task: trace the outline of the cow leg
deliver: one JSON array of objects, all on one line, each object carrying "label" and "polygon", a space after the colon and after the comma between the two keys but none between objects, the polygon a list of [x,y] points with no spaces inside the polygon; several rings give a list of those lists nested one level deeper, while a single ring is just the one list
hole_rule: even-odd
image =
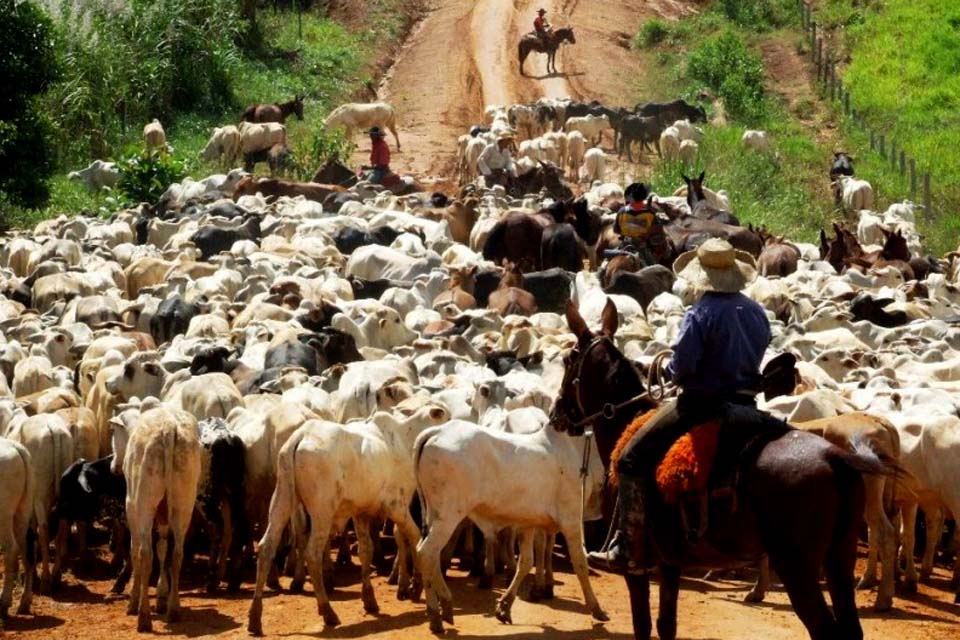
[{"label": "cow leg", "polygon": [[[291,593],[302,593],[306,578],[304,556],[304,549],[306,542],[306,515],[302,508],[297,508],[294,513],[290,523],[290,530],[293,548],[287,559],[287,573],[293,576],[290,586]],[[324,558],[329,558],[328,549],[324,548]],[[332,579],[332,571],[329,575]]]},{"label": "cow leg", "polygon": [[[324,520],[317,518],[311,518],[312,526],[306,546],[305,557],[310,578],[313,584],[318,607],[318,613],[323,616],[325,625],[332,627],[339,625],[340,621],[329,601],[324,583],[323,566],[321,555],[327,547],[329,532],[320,532],[323,527],[322,523],[329,523],[330,519]],[[369,558],[366,569],[369,573]]]},{"label": "cow leg", "polygon": [[[408,598],[414,601],[419,601],[423,589],[422,578],[422,573],[415,550],[420,540],[420,534],[415,523],[408,510],[404,510],[394,515],[395,533],[398,545],[398,558],[402,558],[399,570],[399,578],[398,599],[402,600]],[[412,564],[413,572],[412,579],[408,571]]]},{"label": "cow leg", "polygon": [[918,505],[915,501],[901,506],[901,533],[902,545],[901,552],[904,564],[904,581],[906,589],[911,592],[916,592],[919,579],[915,561],[916,529],[916,520]]},{"label": "cow leg", "polygon": [[43,594],[49,594],[51,590],[50,561],[49,550],[49,527],[46,514],[40,511],[37,512],[37,527],[38,541],[40,548],[41,570],[39,591]]},{"label": "cow leg", "polygon": [[[881,580],[875,606],[876,611],[886,611],[892,608],[895,584],[895,560],[896,552],[894,528],[887,517],[883,507],[883,501],[885,478],[866,478],[867,493],[865,514],[868,522],[870,551],[867,572],[864,577],[876,581],[876,569],[877,555],[882,565]],[[870,561],[874,564],[871,572]],[[863,587],[863,579],[859,586]]]},{"label": "cow leg", "polygon": [[358,542],[358,551],[361,567],[361,576],[362,584],[361,595],[365,611],[372,614],[378,613],[379,609],[371,581],[372,568],[374,557],[374,546],[371,537],[371,519],[366,516],[355,516],[353,519]]},{"label": "cow leg", "polygon": [[765,555],[757,562],[758,576],[756,583],[749,593],[745,597],[744,601],[747,603],[758,603],[763,602],[766,593],[769,589],[770,581],[769,560]]},{"label": "cow leg", "polygon": [[525,529],[520,532],[520,552],[516,571],[506,593],[505,592],[496,605],[495,616],[503,623],[512,624],[511,608],[522,580],[530,571],[533,566],[533,548],[535,529]]},{"label": "cow leg", "polygon": [[169,580],[169,570],[167,553],[170,533],[169,525],[165,527],[158,527],[158,539],[156,545],[157,553],[159,564],[159,576],[156,593],[157,601],[156,610],[158,614],[165,614],[167,610],[167,599],[170,587]]},{"label": "cow leg", "polygon": [[4,556],[4,571],[2,593],[0,593],[0,619],[6,619],[11,605],[15,579],[18,568],[17,552],[26,555],[26,547],[21,543],[19,544],[10,522],[0,533],[0,544],[3,548]]},{"label": "cow leg", "polygon": [[498,553],[497,544],[498,538],[496,533],[491,531],[484,531],[484,562],[483,573],[477,586],[482,589],[492,589],[494,579],[496,572],[496,568]]},{"label": "cow leg", "polygon": [[547,535],[544,530],[537,530],[534,535],[534,584],[529,593],[529,600],[532,602],[537,602],[543,599],[543,594],[545,589],[546,573],[546,559]]},{"label": "cow leg", "polygon": [[54,557],[51,580],[51,589],[57,589],[61,585],[62,577],[63,563],[67,553],[67,549],[69,533],[69,524],[66,520],[62,519],[58,522],[58,527],[54,541]]},{"label": "cow leg", "polygon": [[554,599],[554,593],[553,554],[556,543],[556,532],[547,534],[545,549],[545,582],[543,596],[544,599]]},{"label": "cow leg", "polygon": [[248,614],[248,633],[257,636],[262,636],[262,602],[263,592],[271,569],[275,570],[274,559],[293,510],[294,492],[293,482],[278,482],[270,506],[266,529],[260,541],[257,562],[257,570],[254,594]]},{"label": "cow leg", "polygon": [[131,503],[136,502],[136,497],[128,493],[127,500],[127,512],[131,530],[132,549],[131,554],[134,563],[133,574],[134,582],[127,613],[131,615],[138,614],[137,632],[150,632],[152,628],[149,600],[149,579],[153,561],[152,536],[154,509],[143,509],[141,513],[137,513],[135,509],[131,509]]},{"label": "cow leg", "polygon": [[[24,569],[24,585],[17,611],[18,614],[23,615],[29,614],[33,593],[34,561],[34,553],[27,547],[34,543],[29,532],[30,512],[29,504],[15,514],[13,530],[14,538],[17,549],[22,557]],[[15,582],[17,567],[15,554],[12,568],[5,566],[5,582],[8,576]],[[9,547],[4,545],[5,550]]]},{"label": "cow leg", "polygon": [[587,607],[589,608],[594,619],[606,622],[609,618],[600,605],[591,586],[589,579],[589,569],[585,553],[579,513],[577,509],[577,514],[571,523],[561,528],[560,532],[564,537],[567,547],[571,563],[579,581],[582,589]]},{"label": "cow leg", "polygon": [[932,573],[936,549],[942,536],[944,519],[942,511],[938,506],[933,508],[924,508],[927,527],[926,528],[926,538],[923,557],[920,570],[920,582],[928,583]]},{"label": "cow leg", "polygon": [[233,541],[232,511],[229,502],[223,502],[221,538],[219,553],[217,557],[216,572],[215,577],[216,583],[214,589],[216,589],[225,578],[228,559]]},{"label": "cow leg", "polygon": [[[181,614],[179,598],[179,579],[184,557],[184,544],[192,513],[173,508],[170,515],[171,524],[170,533],[172,537],[172,553],[168,570],[169,580],[169,589],[166,610],[168,623],[180,622]],[[226,536],[220,547],[224,550],[229,549],[229,540]],[[229,522],[229,510],[225,511],[225,522]],[[229,530],[229,526],[225,526],[225,531]]]},{"label": "cow leg", "polygon": [[443,549],[462,519],[463,515],[446,519],[432,516],[429,534],[419,542],[417,549],[419,563],[423,576],[430,630],[434,633],[443,633],[443,620],[453,625],[452,602],[452,594],[444,581],[440,566]]}]

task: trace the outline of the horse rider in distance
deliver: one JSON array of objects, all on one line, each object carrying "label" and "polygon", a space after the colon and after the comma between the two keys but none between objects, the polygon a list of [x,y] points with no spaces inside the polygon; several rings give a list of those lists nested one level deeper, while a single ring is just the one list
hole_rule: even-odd
[{"label": "horse rider in distance", "polygon": [[552,27],[546,19],[546,9],[540,8],[537,13],[538,14],[533,23],[534,27],[534,33],[540,40],[545,48],[549,46],[549,36],[552,30]]},{"label": "horse rider in distance", "polygon": [[479,171],[483,177],[486,187],[490,188],[498,184],[509,190],[513,180],[517,177],[517,170],[510,151],[516,137],[509,131],[504,131],[499,134],[496,141],[488,145],[481,153],[477,162]]}]

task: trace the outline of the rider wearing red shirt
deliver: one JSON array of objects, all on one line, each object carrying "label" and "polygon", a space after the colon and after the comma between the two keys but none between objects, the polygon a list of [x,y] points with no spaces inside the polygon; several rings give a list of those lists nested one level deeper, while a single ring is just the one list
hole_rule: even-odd
[{"label": "rider wearing red shirt", "polygon": [[384,134],[379,127],[372,127],[369,132],[372,145],[370,159],[370,165],[362,168],[369,170],[368,181],[378,184],[382,184],[384,178],[389,174],[390,154],[389,147],[384,138]]},{"label": "rider wearing red shirt", "polygon": [[538,15],[534,20],[534,31],[540,39],[546,42],[548,31],[550,27],[549,23],[545,20],[546,10],[542,8],[538,10]]}]

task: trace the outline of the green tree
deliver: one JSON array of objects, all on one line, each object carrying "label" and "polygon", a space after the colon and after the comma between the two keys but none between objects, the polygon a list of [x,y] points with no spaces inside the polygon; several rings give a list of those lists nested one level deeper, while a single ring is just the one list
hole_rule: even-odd
[{"label": "green tree", "polygon": [[0,194],[12,201],[30,207],[39,206],[45,202],[49,194],[46,180],[54,170],[53,155],[51,145],[52,126],[47,116],[39,106],[38,98],[60,75],[60,66],[55,47],[55,31],[49,17],[31,0],[0,0],[0,87],[4,87],[0,94],[0,165],[5,169],[0,174]]}]

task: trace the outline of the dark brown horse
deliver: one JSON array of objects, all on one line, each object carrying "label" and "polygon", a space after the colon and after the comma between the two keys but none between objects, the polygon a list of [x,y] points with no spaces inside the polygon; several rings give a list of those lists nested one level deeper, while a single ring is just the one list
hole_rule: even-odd
[{"label": "dark brown horse", "polygon": [[491,230],[483,246],[482,253],[485,259],[500,262],[505,259],[520,266],[525,271],[535,271],[543,268],[542,255],[544,231],[552,226],[567,223],[571,225],[585,245],[593,245],[599,235],[600,222],[590,213],[585,199],[561,200],[535,214],[513,213],[502,218]]},{"label": "dark brown horse", "polygon": [[287,102],[270,104],[256,104],[248,106],[243,112],[241,117],[242,121],[255,122],[276,122],[283,123],[289,115],[295,114],[301,122],[304,118],[304,109],[303,96],[297,95],[295,98]]},{"label": "dark brown horse", "polygon": [[518,53],[521,76],[525,75],[524,62],[531,52],[543,53],[547,55],[547,73],[558,73],[555,61],[557,51],[562,43],[567,42],[571,44],[576,44],[575,36],[572,28],[561,28],[549,34],[547,44],[534,34],[527,34],[522,37],[518,46]]},{"label": "dark brown horse", "polygon": [[[854,596],[854,572],[858,534],[865,503],[862,473],[889,474],[894,471],[878,458],[846,452],[815,435],[789,429],[782,422],[747,409],[730,411],[721,438],[721,452],[714,466],[725,467],[721,460],[736,460],[735,509],[710,502],[709,526],[697,544],[687,544],[677,507],[667,506],[656,492],[648,497],[647,523],[660,568],[660,606],[657,628],[661,640],[675,640],[680,576],[682,568],[725,568],[753,562],[767,554],[812,640],[863,639]],[[577,434],[592,425],[601,459],[609,466],[615,446],[635,414],[653,408],[650,400],[638,397],[644,390],[639,371],[613,344],[618,325],[617,308],[609,301],[603,312],[601,334],[592,333],[572,302],[567,306],[567,321],[579,344],[564,358],[566,372],[550,418],[555,428]],[[649,575],[625,577],[630,595],[635,638],[649,640],[652,627],[649,606]],[[825,573],[834,611],[828,609],[819,582],[822,569]]]},{"label": "dark brown horse", "polygon": [[899,230],[892,232],[882,229],[885,239],[884,245],[880,250],[867,253],[863,249],[853,232],[848,229],[841,223],[833,223],[835,238],[829,241],[822,229],[820,235],[820,251],[821,259],[827,260],[839,274],[850,268],[861,270],[891,266],[899,270],[906,281],[915,279],[911,255],[906,239]]},{"label": "dark brown horse", "polygon": [[682,215],[664,227],[670,240],[677,252],[683,252],[695,249],[706,240],[713,237],[725,239],[736,248],[747,252],[756,257],[762,252],[763,242],[756,233],[747,228],[727,224],[713,220],[706,220],[687,215]]}]

